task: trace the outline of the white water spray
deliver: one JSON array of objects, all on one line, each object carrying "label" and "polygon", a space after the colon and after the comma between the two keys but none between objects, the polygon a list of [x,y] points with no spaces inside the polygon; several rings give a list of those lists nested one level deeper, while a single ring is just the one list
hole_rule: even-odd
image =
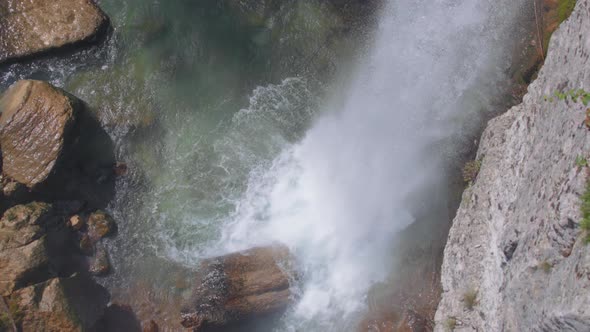
[{"label": "white water spray", "polygon": [[477,121],[475,114],[486,107],[485,101],[500,93],[494,85],[501,81],[508,59],[503,55],[510,39],[508,30],[520,9],[520,1],[461,0],[392,0],[386,5],[371,55],[363,61],[346,97],[332,103],[334,111],[324,113],[299,144],[286,147],[268,170],[253,172],[247,190],[226,228],[222,241],[227,250],[243,249],[250,246],[276,241],[287,244],[300,260],[305,274],[300,300],[292,314],[293,329],[334,329],[335,322],[364,308],[367,290],[374,282],[385,279],[389,273],[394,235],[415,220],[414,211],[408,207],[422,204],[426,209],[436,193],[427,189],[444,179],[445,149],[452,150],[451,140],[469,119]]}]

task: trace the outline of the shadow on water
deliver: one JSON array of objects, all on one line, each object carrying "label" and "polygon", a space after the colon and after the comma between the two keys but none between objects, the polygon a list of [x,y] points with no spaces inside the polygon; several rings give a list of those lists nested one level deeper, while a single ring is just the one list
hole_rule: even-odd
[{"label": "shadow on water", "polygon": [[32,194],[45,201],[68,200],[77,200],[84,201],[89,209],[105,209],[115,196],[115,178],[114,167],[116,162],[113,142],[100,123],[84,103],[80,102],[77,106],[76,119],[71,131],[64,140],[71,143],[65,146],[55,168],[56,172],[51,175],[45,183],[34,189]]}]

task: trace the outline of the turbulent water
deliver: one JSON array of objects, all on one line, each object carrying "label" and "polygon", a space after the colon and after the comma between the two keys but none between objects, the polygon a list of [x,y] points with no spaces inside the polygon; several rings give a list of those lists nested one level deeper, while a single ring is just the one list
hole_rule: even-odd
[{"label": "turbulent water", "polygon": [[331,111],[317,120],[301,142],[286,145],[268,169],[251,172],[247,190],[237,203],[235,212],[229,217],[221,242],[230,251],[277,240],[291,246],[306,272],[300,291],[301,298],[292,313],[289,330],[341,330],[343,318],[365,308],[367,291],[374,282],[385,280],[390,273],[395,234],[413,222],[418,214],[435,206],[428,203],[445,194],[438,184],[444,182],[447,158],[461,141],[451,138],[477,116],[474,112],[486,112],[486,99],[500,92],[492,86],[501,81],[506,58],[501,56],[512,14],[520,11],[518,2],[460,1],[390,1],[382,15],[374,46],[362,63],[346,95],[326,104]]},{"label": "turbulent water", "polygon": [[[354,70],[343,70],[339,80],[328,86],[318,84],[321,76],[300,51],[307,48],[308,56],[319,58],[314,48],[323,45],[320,32],[337,24],[330,13],[312,1],[287,2],[270,24],[246,30],[239,28],[214,1],[184,1],[104,0],[99,3],[111,17],[115,31],[102,48],[86,50],[67,59],[49,58],[26,66],[14,65],[1,71],[3,87],[21,77],[45,78],[84,99],[96,112],[118,146],[118,157],[130,163],[131,175],[118,183],[118,196],[110,208],[120,222],[120,234],[109,242],[115,273],[104,282],[114,291],[155,302],[173,292],[179,299],[186,295],[178,281],[185,268],[194,268],[201,258],[273,242],[285,243],[295,253],[304,275],[296,287],[299,299],[277,326],[276,330],[304,331],[352,330],[367,307],[367,293],[373,284],[391,276],[396,234],[424,215],[443,215],[446,207],[448,170],[452,160],[503,91],[502,86],[511,60],[508,54],[513,41],[514,24],[527,2],[509,0],[388,0],[384,4],[370,42],[364,45]],[[279,60],[293,65],[278,67],[268,54],[289,53]]]}]

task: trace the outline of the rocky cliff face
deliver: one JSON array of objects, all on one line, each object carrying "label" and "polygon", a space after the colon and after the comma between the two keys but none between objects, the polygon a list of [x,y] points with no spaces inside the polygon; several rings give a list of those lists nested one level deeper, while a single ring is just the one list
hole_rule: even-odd
[{"label": "rocky cliff face", "polygon": [[481,169],[473,185],[465,191],[445,249],[442,276],[443,295],[436,316],[436,331],[454,330],[461,331],[590,331],[590,245],[585,242],[585,231],[580,227],[581,215],[580,210],[581,196],[585,192],[590,170],[582,158],[590,157],[590,132],[584,122],[587,109],[580,100],[547,98],[557,92],[582,89],[590,92],[590,0],[579,0],[572,15],[553,35],[546,61],[536,81],[531,84],[522,104],[514,107],[503,115],[490,121],[483,135],[477,157],[481,162]]}]

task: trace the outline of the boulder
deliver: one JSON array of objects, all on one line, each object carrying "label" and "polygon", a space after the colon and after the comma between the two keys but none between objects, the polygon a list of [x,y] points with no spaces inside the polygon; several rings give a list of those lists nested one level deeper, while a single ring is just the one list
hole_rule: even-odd
[{"label": "boulder", "polygon": [[114,153],[112,140],[88,110],[83,102],[60,89],[42,81],[22,80],[11,86],[0,99],[0,144],[2,149],[3,175],[24,185],[30,189],[29,200],[65,201],[82,200],[95,209],[105,207],[114,195]]},{"label": "boulder", "polygon": [[195,331],[200,331],[207,328],[229,326],[250,319],[279,312],[285,309],[292,299],[293,295],[290,289],[290,281],[296,276],[294,272],[294,260],[287,248],[283,246],[275,245],[266,247],[259,247],[240,252],[205,260],[201,265],[196,277],[196,282],[191,300],[184,307],[182,311],[182,325]]},{"label": "boulder", "polygon": [[3,171],[5,175],[31,188],[45,181],[54,170],[65,146],[65,139],[73,125],[78,102],[60,90],[45,82],[38,81],[22,80],[10,87],[0,101],[0,109],[2,113],[0,120],[0,142],[3,154]]},{"label": "boulder", "polygon": [[52,218],[51,205],[44,203],[33,202],[25,205],[18,205],[13,207],[6,211],[0,220],[0,250],[12,249],[27,245],[41,237],[44,233],[44,228],[45,224],[50,223]]},{"label": "boulder", "polygon": [[89,271],[92,275],[97,276],[104,276],[110,272],[110,264],[107,251],[104,247],[100,246],[96,248],[94,256],[89,258]]},{"label": "boulder", "polygon": [[115,223],[112,218],[106,213],[102,211],[96,211],[89,216],[87,221],[88,233],[91,238],[96,241],[104,237],[108,236],[112,234],[115,228]]},{"label": "boulder", "polygon": [[16,322],[22,331],[87,331],[94,327],[103,314],[109,301],[108,292],[101,286],[97,284],[89,277],[80,275],[75,275],[69,278],[56,278],[16,291],[10,296],[9,301],[17,306],[17,317]]},{"label": "boulder", "polygon": [[94,243],[88,234],[81,234],[80,237],[78,244],[78,247],[83,254],[89,256],[95,255],[94,254]]},{"label": "boulder", "polygon": [[75,215],[71,217],[70,218],[68,224],[71,228],[78,231],[84,227],[85,223],[84,219],[79,215]]},{"label": "boulder", "polygon": [[93,39],[108,26],[108,20],[104,13],[90,0],[3,0],[0,4],[0,63],[26,57],[76,43]]},{"label": "boulder", "polygon": [[50,261],[46,247],[46,237],[42,238],[22,247],[0,251],[0,272],[0,295],[7,296],[13,291],[20,288],[46,280],[50,275],[49,269]]}]

